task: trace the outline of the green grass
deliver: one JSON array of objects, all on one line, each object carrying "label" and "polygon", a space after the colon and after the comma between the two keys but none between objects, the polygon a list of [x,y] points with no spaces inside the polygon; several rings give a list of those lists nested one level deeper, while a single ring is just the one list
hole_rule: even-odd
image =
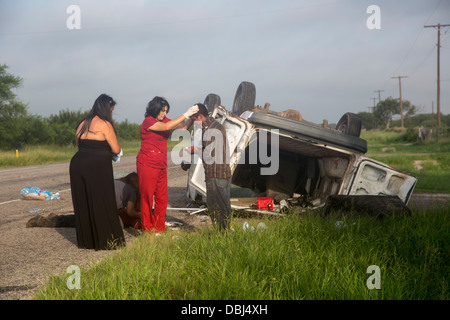
[{"label": "green grass", "polygon": [[[380,161],[398,169],[405,171],[417,177],[418,181],[414,192],[437,193],[450,193],[450,153],[442,153],[440,154],[426,155],[412,156],[404,155],[376,156],[371,156],[372,159]],[[418,163],[423,168],[419,168],[414,165],[415,161],[421,161]]]},{"label": "green grass", "polygon": [[[362,134],[362,138],[368,140],[368,156],[373,159],[384,163],[396,168],[412,174],[419,179],[414,192],[450,193],[450,138],[442,138],[438,141],[430,139],[422,142],[410,143],[398,142],[399,138],[399,133],[391,132],[382,132],[372,131]],[[421,165],[420,169],[417,165]]]},{"label": "green grass", "polygon": [[40,145],[36,146],[27,146],[17,151],[19,152],[17,157],[15,149],[7,150],[0,150],[0,167],[4,168],[46,164],[66,162],[75,154],[76,150],[75,146],[59,146],[57,147],[53,145]]},{"label": "green grass", "polygon": [[[267,225],[266,230],[242,231],[243,219],[234,218],[233,224],[235,231],[223,233],[208,229],[192,232],[168,233],[161,237],[140,236],[127,246],[90,269],[81,269],[81,289],[69,290],[66,285],[68,274],[52,277],[45,288],[34,297],[38,299],[177,299],[223,300],[234,299],[294,300],[303,299],[386,299],[390,300],[431,299],[446,300],[450,298],[448,290],[449,268],[448,231],[450,227],[448,213],[442,210],[426,212],[414,212],[412,217],[391,219],[380,223],[367,218],[345,220],[346,227],[336,228],[337,217],[322,218],[312,214],[302,217],[295,215],[280,219],[255,219],[247,220],[253,226],[262,221]],[[381,271],[381,289],[367,289],[366,282],[369,277],[367,267],[377,265]]]},{"label": "green grass", "polygon": [[[48,164],[67,162],[70,160],[77,151],[76,146],[70,145],[65,146],[45,145],[36,145],[32,146],[26,146],[18,151],[18,157],[15,149],[7,150],[0,150],[0,168],[17,167],[24,166]],[[134,140],[130,141],[118,141],[123,150],[124,156],[137,155],[140,149],[141,144],[141,140]],[[168,151],[181,142],[168,140]]]}]

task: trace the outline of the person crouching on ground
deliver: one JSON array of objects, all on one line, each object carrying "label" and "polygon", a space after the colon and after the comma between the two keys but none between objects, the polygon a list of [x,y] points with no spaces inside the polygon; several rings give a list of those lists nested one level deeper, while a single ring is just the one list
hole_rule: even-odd
[{"label": "person crouching on ground", "polygon": [[129,227],[137,229],[141,229],[141,216],[139,202],[140,202],[139,185],[138,176],[136,172],[133,172],[121,178],[114,181],[115,185],[115,191],[118,213],[124,228]]}]

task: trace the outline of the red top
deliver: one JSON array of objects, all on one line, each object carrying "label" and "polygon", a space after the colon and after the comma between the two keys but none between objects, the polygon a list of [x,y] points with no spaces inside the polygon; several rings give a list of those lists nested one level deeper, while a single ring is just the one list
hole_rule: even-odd
[{"label": "red top", "polygon": [[[142,124],[141,129],[141,148],[137,156],[137,161],[144,165],[155,168],[160,169],[167,168],[167,141],[170,135],[170,131],[156,131],[148,130],[149,127],[159,121],[151,116],[146,117]],[[161,122],[165,123],[171,121],[166,116]]]}]

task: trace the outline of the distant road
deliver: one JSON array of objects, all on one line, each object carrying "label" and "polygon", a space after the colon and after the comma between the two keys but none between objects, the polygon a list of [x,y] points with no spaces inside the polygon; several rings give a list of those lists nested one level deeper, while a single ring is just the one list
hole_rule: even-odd
[{"label": "distant road", "polygon": [[[35,187],[52,192],[66,191],[70,189],[69,162],[64,163],[20,167],[14,168],[0,169],[0,204],[10,201],[16,201],[22,198],[19,191],[26,187]],[[136,155],[131,156],[122,157],[119,163],[113,163],[114,174],[115,178],[120,177],[136,170]],[[178,165],[174,165],[170,158],[170,153],[168,159],[168,168],[170,169],[168,173],[168,179],[172,178],[172,174],[173,169],[181,167]]]},{"label": "distant road", "polygon": [[[0,203],[8,201],[13,201],[21,198],[20,190],[26,187],[35,187],[52,192],[57,192],[70,189],[69,162],[64,163],[30,166],[4,169],[0,169]],[[113,164],[115,175],[125,174],[136,170],[136,156],[121,157],[121,162]]]}]

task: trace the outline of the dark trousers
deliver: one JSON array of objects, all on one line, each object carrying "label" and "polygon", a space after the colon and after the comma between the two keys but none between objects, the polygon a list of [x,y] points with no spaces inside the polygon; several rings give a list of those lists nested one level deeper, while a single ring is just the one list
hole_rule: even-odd
[{"label": "dark trousers", "polygon": [[228,229],[229,225],[231,212],[230,197],[230,186],[231,184],[230,179],[226,179],[208,178],[206,181],[207,203],[208,211],[210,212],[212,221],[215,226],[220,230],[224,229]]}]

